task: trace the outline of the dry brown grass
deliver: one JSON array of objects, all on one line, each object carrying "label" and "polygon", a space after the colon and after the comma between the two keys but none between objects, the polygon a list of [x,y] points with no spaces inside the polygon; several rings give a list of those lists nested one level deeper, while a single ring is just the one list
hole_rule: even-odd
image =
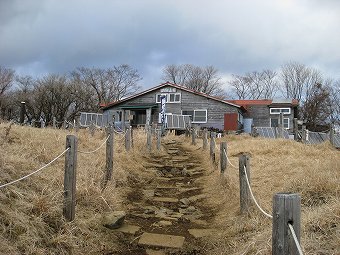
[{"label": "dry brown grass", "polygon": [[[59,160],[41,172],[23,181],[0,190],[0,225],[2,233],[0,237],[0,254],[101,254],[120,250],[121,241],[117,235],[101,226],[100,215],[105,212],[113,210],[128,210],[130,206],[125,197],[134,185],[144,185],[153,176],[145,170],[142,163],[150,156],[145,147],[146,135],[142,132],[134,132],[134,147],[130,153],[125,152],[122,139],[115,144],[113,181],[109,182],[103,193],[100,185],[104,174],[105,162],[105,146],[93,155],[78,154],[77,197],[76,220],[70,223],[65,222],[62,216],[63,182],[64,159]],[[277,192],[287,191],[301,193],[302,201],[302,245],[306,254],[340,254],[340,153],[327,144],[316,146],[309,146],[286,140],[269,140],[244,136],[228,136],[218,140],[228,141],[228,155],[234,165],[238,165],[238,154],[245,152],[251,154],[251,180],[253,191],[260,204],[266,211],[271,213],[272,196]],[[202,142],[195,146],[190,145],[190,139],[172,136],[165,139],[178,139],[199,158],[209,174],[201,180],[210,198],[207,202],[217,214],[211,223],[220,230],[219,235],[207,239],[206,254],[271,254],[271,222],[255,208],[246,216],[239,214],[238,170],[228,165],[226,177],[221,178],[218,170],[211,164],[208,153],[201,150]],[[0,184],[6,183],[29,173],[48,162],[64,150],[66,136],[70,132],[61,130],[29,128],[6,124],[0,124]],[[77,133],[79,150],[88,151],[95,149],[105,140],[106,134],[98,132],[92,138],[85,129]]]},{"label": "dry brown grass", "polygon": [[[305,254],[340,254],[340,152],[335,149],[328,143],[315,146],[306,145],[287,140],[271,140],[246,136],[227,136],[217,140],[217,154],[220,141],[227,141],[228,147],[228,156],[234,165],[238,167],[238,157],[240,153],[247,153],[251,155],[251,184],[255,196],[262,207],[271,214],[272,208],[272,196],[278,192],[296,192],[301,194],[302,202],[302,229],[301,242]],[[212,198],[208,202],[217,209],[218,215],[214,221],[215,226],[221,229],[220,235],[207,239],[210,244],[208,254],[271,254],[271,220],[262,215],[255,206],[249,215],[240,215],[239,208],[239,189],[238,170],[228,165],[226,177],[220,178],[218,169],[206,178],[206,191],[210,193]],[[205,162],[209,161],[208,152],[201,155]],[[202,154],[201,150],[196,152]],[[201,141],[198,146],[202,146]]]},{"label": "dry brown grass", "polygon": [[[98,254],[121,249],[115,235],[100,225],[100,215],[105,212],[113,210],[127,209],[129,205],[125,198],[130,186],[137,182],[142,183],[149,177],[141,164],[147,156],[144,143],[145,134],[141,131],[134,133],[135,137],[134,147],[129,154],[125,152],[123,141],[120,134],[115,136],[114,163],[113,179],[102,193],[101,187],[105,166],[105,146],[95,153],[91,154],[78,154],[76,221],[69,223],[65,222],[62,215],[64,156],[44,170],[20,182],[0,190],[1,207],[0,212],[1,217],[0,225],[2,234],[0,241],[0,254]],[[5,124],[0,124],[0,131],[0,183],[3,184],[16,179],[37,169],[59,155],[65,148],[66,135],[71,133],[65,130],[41,129]],[[105,140],[106,136],[104,132],[96,132],[95,136],[91,137],[86,130],[82,130],[77,134],[78,140],[78,149],[84,151],[90,151],[98,147]]]}]

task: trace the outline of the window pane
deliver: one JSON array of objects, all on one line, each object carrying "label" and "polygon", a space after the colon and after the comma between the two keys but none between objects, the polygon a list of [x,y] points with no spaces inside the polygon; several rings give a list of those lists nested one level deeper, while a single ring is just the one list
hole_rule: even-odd
[{"label": "window pane", "polygon": [[271,113],[280,113],[280,109],[278,108],[272,108],[270,109]]},{"label": "window pane", "polygon": [[284,118],[283,121],[283,127],[285,128],[289,128],[289,118]]},{"label": "window pane", "polygon": [[206,111],[195,111],[194,114],[194,121],[197,122],[206,122]]},{"label": "window pane", "polygon": [[189,115],[190,116],[190,120],[193,121],[193,116],[194,112],[193,111],[183,110],[182,111],[182,115]]},{"label": "window pane", "polygon": [[170,94],[170,97],[169,102],[174,102],[175,100],[175,95],[174,94]]},{"label": "window pane", "polygon": [[175,96],[175,100],[176,102],[180,102],[180,94],[176,94]]},{"label": "window pane", "polygon": [[290,109],[286,108],[280,110],[282,111],[280,112],[285,113],[289,113],[290,111]]},{"label": "window pane", "polygon": [[273,119],[272,117],[271,122],[271,127],[278,127],[278,121],[280,120],[276,119]]},{"label": "window pane", "polygon": [[157,95],[157,97],[156,102],[159,103],[160,103],[160,96],[162,95]]}]

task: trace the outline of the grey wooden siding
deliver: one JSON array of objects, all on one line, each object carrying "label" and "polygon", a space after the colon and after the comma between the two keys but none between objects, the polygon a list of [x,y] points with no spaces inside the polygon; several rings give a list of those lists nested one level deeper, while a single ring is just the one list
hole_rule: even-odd
[{"label": "grey wooden siding", "polygon": [[[196,125],[204,127],[212,127],[224,130],[224,113],[237,113],[242,111],[239,108],[222,102],[211,99],[185,91],[181,90],[177,88],[176,93],[181,93],[181,103],[166,103],[166,113],[180,114],[184,111],[189,111],[201,109],[203,110],[207,109],[207,123],[200,123]],[[161,94],[161,90],[159,89],[149,93],[133,98],[120,104],[113,106],[103,112],[119,110],[121,105],[127,105],[131,106],[136,105],[156,104],[156,95]],[[160,103],[157,108],[152,110],[152,117],[151,121],[157,124],[158,120],[158,115],[160,111]]]}]

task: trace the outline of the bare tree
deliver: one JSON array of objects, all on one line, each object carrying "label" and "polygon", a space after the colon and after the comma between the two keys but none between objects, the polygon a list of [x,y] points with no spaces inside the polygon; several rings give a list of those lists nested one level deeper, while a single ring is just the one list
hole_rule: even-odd
[{"label": "bare tree", "polygon": [[13,84],[15,71],[9,68],[7,68],[0,66],[0,96],[4,94],[5,92],[9,90],[12,85]]},{"label": "bare tree", "polygon": [[306,98],[310,92],[310,90],[313,90],[313,86],[318,83],[322,83],[322,77],[321,73],[317,69],[311,68],[299,63],[295,62],[291,62],[284,64],[281,68],[281,73],[280,75],[283,95],[287,98],[292,98],[296,99],[300,101]]},{"label": "bare tree", "polygon": [[141,78],[137,70],[132,68],[128,65],[121,65],[116,67],[106,69],[81,67],[72,72],[72,76],[73,82],[89,88],[96,94],[97,100],[97,108],[99,108],[101,104],[109,103],[111,101],[116,101],[133,94],[140,90],[138,83],[141,79]]},{"label": "bare tree", "polygon": [[222,80],[218,73],[218,71],[215,67],[211,66],[201,67],[188,64],[182,65],[170,65],[166,66],[163,70],[163,75],[162,79],[176,84],[181,85],[196,91],[215,96],[222,97],[225,95],[225,91],[223,89],[223,85]]},{"label": "bare tree", "polygon": [[239,75],[233,75],[233,79],[229,81],[229,85],[233,88],[234,92],[239,99],[264,99],[273,98],[278,90],[278,87],[276,78],[277,74],[271,70],[267,69],[260,72],[256,71],[250,72],[252,73],[247,73],[243,76]]},{"label": "bare tree", "polygon": [[330,119],[331,123],[340,125],[340,79],[332,84],[332,86],[329,86],[330,100]]},{"label": "bare tree", "polygon": [[317,126],[325,125],[329,118],[331,114],[331,103],[330,92],[328,87],[320,83],[316,83],[309,88],[309,93],[301,109],[301,113],[304,120],[306,120],[307,128],[313,131],[319,131]]}]

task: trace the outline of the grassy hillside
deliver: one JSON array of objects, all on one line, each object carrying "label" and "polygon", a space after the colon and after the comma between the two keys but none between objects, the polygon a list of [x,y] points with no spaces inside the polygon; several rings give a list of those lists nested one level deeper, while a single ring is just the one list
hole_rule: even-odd
[{"label": "grassy hillside", "polygon": [[[113,181],[109,182],[107,187],[102,193],[101,186],[105,165],[105,146],[93,154],[78,154],[77,196],[76,221],[69,223],[64,221],[62,215],[64,161],[63,157],[41,172],[13,185],[0,189],[0,225],[1,229],[0,244],[0,254],[113,254],[121,250],[123,244],[119,235],[101,226],[100,218],[103,213],[115,210],[129,210],[128,193],[135,184],[143,185],[152,177],[142,164],[150,156],[145,149],[146,135],[141,131],[134,134],[134,147],[129,155],[125,152],[121,136],[116,135]],[[218,140],[228,140],[228,155],[232,163],[237,166],[239,154],[245,152],[251,156],[251,181],[254,193],[260,204],[265,210],[271,213],[272,195],[277,192],[287,191],[300,193],[302,198],[302,231],[301,242],[306,254],[340,254],[340,153],[327,144],[316,146],[309,146],[286,140],[269,140],[244,136],[227,136]],[[195,146],[190,145],[189,138],[185,146],[200,159],[208,174],[201,180],[210,198],[206,202],[214,208],[217,216],[211,220],[212,226],[220,230],[218,235],[205,239],[206,245],[201,254],[271,254],[271,222],[255,208],[247,215],[240,215],[239,208],[238,170],[228,165],[226,177],[221,179],[219,172],[210,162],[207,152],[202,151],[202,141]],[[0,124],[0,184],[6,183],[29,173],[47,163],[61,153],[65,148],[65,136],[71,132],[60,130],[32,128]],[[92,138],[85,129],[78,133],[78,150],[89,151],[99,147],[107,136],[102,132],[98,132]],[[184,140],[188,138],[173,136],[165,139],[177,139]]]}]

